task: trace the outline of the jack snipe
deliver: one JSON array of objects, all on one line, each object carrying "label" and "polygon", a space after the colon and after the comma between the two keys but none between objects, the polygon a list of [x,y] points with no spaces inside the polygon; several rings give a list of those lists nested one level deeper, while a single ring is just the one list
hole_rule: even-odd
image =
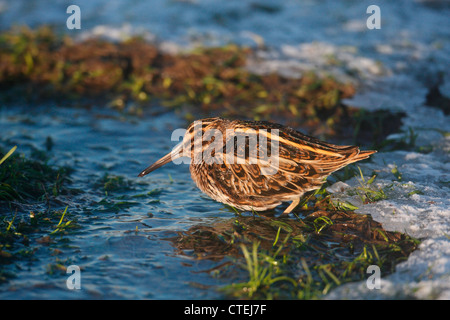
[{"label": "jack snipe", "polygon": [[251,210],[262,211],[274,208],[283,202],[293,201],[283,213],[288,214],[299,204],[300,198],[305,192],[320,188],[329,174],[351,163],[365,159],[377,151],[360,151],[357,146],[339,146],[327,143],[301,133],[285,126],[268,122],[244,121],[236,120],[232,121],[220,118],[209,118],[196,121],[189,126],[185,132],[182,141],[169,153],[137,175],[141,177],[172,161],[186,156],[190,158],[190,170],[192,179],[201,190],[215,200],[232,206],[240,210]]}]

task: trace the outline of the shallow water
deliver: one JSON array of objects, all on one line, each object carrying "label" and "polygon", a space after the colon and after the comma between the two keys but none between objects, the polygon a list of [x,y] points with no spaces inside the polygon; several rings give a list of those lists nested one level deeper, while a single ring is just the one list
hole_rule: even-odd
[{"label": "shallow water", "polygon": [[[137,178],[137,174],[150,163],[170,150],[175,143],[170,140],[172,130],[178,125],[182,127],[185,123],[171,112],[157,117],[145,117],[140,121],[109,110],[96,111],[50,106],[27,108],[15,107],[1,108],[0,125],[2,129],[2,145],[19,145],[16,152],[28,154],[34,149],[45,150],[46,137],[51,137],[54,145],[50,153],[54,165],[66,165],[75,169],[70,187],[86,191],[75,197],[64,200],[69,201],[68,219],[75,218],[82,227],[66,236],[69,241],[58,241],[57,245],[39,249],[34,255],[39,261],[26,266],[19,262],[21,269],[17,278],[0,287],[0,298],[146,298],[169,299],[216,297],[215,290],[194,289],[190,282],[198,282],[204,285],[216,285],[221,282],[206,274],[193,272],[213,267],[214,263],[207,261],[197,261],[175,254],[174,249],[167,238],[192,226],[219,218],[233,216],[222,205],[205,198],[192,182],[187,165],[168,165],[144,178]],[[65,267],[73,264],[81,267],[82,290],[68,290],[65,281],[69,275],[59,274],[50,275],[46,270],[49,264],[54,263],[58,258]],[[99,181],[106,173],[125,177],[130,183],[130,187],[105,193]],[[106,204],[125,200],[128,204],[117,209]],[[51,255],[51,250],[57,248],[62,251],[57,257]],[[146,197],[138,196],[153,191],[157,191]],[[186,267],[181,263],[189,263],[192,267]]]}]

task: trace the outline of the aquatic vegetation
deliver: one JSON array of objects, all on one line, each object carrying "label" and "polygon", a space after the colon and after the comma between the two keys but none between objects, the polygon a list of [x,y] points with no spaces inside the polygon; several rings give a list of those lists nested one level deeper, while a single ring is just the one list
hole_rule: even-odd
[{"label": "aquatic vegetation", "polygon": [[[367,279],[366,269],[371,265],[379,265],[382,275],[392,273],[396,264],[404,260],[419,244],[418,240],[398,232],[385,231],[380,224],[372,220],[370,216],[357,214],[350,210],[337,209],[333,210],[325,210],[324,198],[316,202],[307,209],[301,210],[298,218],[292,219],[269,216],[240,216],[210,225],[195,226],[171,239],[175,247],[185,254],[189,254],[197,259],[210,259],[219,263],[218,267],[214,269],[214,276],[227,278],[231,283],[219,289],[229,297],[252,299],[318,299],[337,286],[349,282]],[[249,276],[243,277],[239,270],[245,270]],[[223,261],[231,260],[231,264]]]},{"label": "aquatic vegetation", "polygon": [[0,160],[0,165],[10,156],[12,155],[17,148],[17,146],[15,146],[11,148]]},{"label": "aquatic vegetation", "polygon": [[56,225],[56,229],[49,234],[51,234],[60,233],[64,231],[72,222],[73,221],[69,220],[64,223],[63,222],[65,216],[67,212],[68,207],[67,205],[63,212],[60,219],[58,224]]},{"label": "aquatic vegetation", "polygon": [[[374,174],[371,178],[366,181],[360,168],[358,167],[361,179],[359,179],[360,186],[356,188],[356,191],[361,200],[361,202],[365,204],[378,201],[383,200],[387,198],[384,188],[372,186],[377,176]],[[388,188],[390,187],[385,187]]]},{"label": "aquatic vegetation", "polygon": [[13,267],[20,261],[31,263],[36,260],[35,253],[40,250],[49,251],[50,255],[59,254],[68,241],[67,236],[72,233],[81,228],[75,216],[68,213],[67,206],[65,210],[50,210],[30,211],[28,216],[22,215],[18,216],[18,209],[13,212],[3,211],[0,215],[0,283],[6,282],[22,269]]},{"label": "aquatic vegetation", "polygon": [[399,172],[398,168],[396,164],[391,170],[392,173],[398,181],[401,181],[402,179],[402,175],[400,171]]},{"label": "aquatic vegetation", "polygon": [[[49,198],[50,192],[55,196],[60,193],[67,193],[67,189],[63,188],[69,180],[69,176],[71,169],[67,167],[54,168],[48,165],[44,161],[25,158],[25,155],[10,154],[8,160],[0,165],[0,201],[23,200],[21,201],[34,200],[41,200]],[[0,149],[0,155],[5,154]]]},{"label": "aquatic vegetation", "polygon": [[[70,190],[66,185],[69,181],[70,168],[54,168],[48,165],[40,159],[27,158],[23,155],[12,154],[16,148],[12,148],[9,152],[4,155],[0,164],[0,283],[14,276],[14,272],[6,270],[5,267],[17,260],[33,260],[34,252],[41,246],[46,246],[51,242],[55,242],[51,238],[57,235],[61,236],[71,231],[79,228],[75,218],[68,219],[67,205],[64,211],[51,208],[60,206],[57,197],[61,194],[70,194]],[[0,157],[4,152],[0,150]]]},{"label": "aquatic vegetation", "polygon": [[[279,253],[283,247],[283,245],[279,245],[277,250],[269,253],[265,253],[258,250],[259,242],[253,242],[251,253],[244,244],[240,246],[246,262],[245,268],[247,269],[249,276],[249,281],[230,285],[221,289],[226,292],[228,291],[233,293],[242,292],[247,296],[251,298],[262,290],[275,284],[282,281],[286,282],[286,281],[296,285],[296,281],[289,277],[282,275],[273,277],[279,272]],[[289,238],[287,236],[284,242]]]},{"label": "aquatic vegetation", "polygon": [[[340,101],[353,95],[356,91],[352,84],[342,83],[330,76],[319,76],[312,72],[307,72],[299,79],[287,78],[277,74],[257,75],[246,69],[246,62],[253,54],[251,49],[234,45],[208,48],[200,48],[176,54],[164,53],[156,46],[138,37],[117,44],[98,39],[92,39],[76,43],[68,37],[58,37],[48,26],[33,30],[23,27],[3,32],[0,37],[0,83],[6,88],[23,88],[25,95],[37,98],[68,98],[74,101],[81,100],[85,103],[87,98],[107,100],[109,105],[119,109],[140,114],[143,108],[151,108],[153,100],[157,99],[168,108],[189,107],[192,113],[265,120],[270,119],[294,126],[299,126],[327,134],[345,133],[350,124],[354,130],[354,136],[373,134],[367,141],[374,141],[385,135],[388,117],[382,116],[391,113],[365,112],[343,105]],[[384,127],[373,119],[383,117]],[[8,92],[3,92],[3,99],[8,100]],[[376,132],[381,128],[385,128],[383,132]],[[374,123],[375,127],[366,125]]]},{"label": "aquatic vegetation", "polygon": [[137,37],[117,43],[94,39],[76,42],[67,36],[62,37],[55,34],[51,28],[45,26],[34,30],[24,27],[11,29],[0,34],[0,82],[5,89],[0,97],[6,102],[15,99],[19,94],[30,99],[64,99],[72,104],[103,104],[140,116],[144,109],[152,108],[155,101],[169,108],[182,108],[188,121],[201,117],[214,115],[232,118],[263,120],[270,120],[295,127],[301,127],[313,134],[333,136],[337,135],[355,145],[366,145],[376,150],[386,145],[385,137],[397,131],[405,114],[381,110],[372,112],[343,105],[341,100],[353,96],[356,90],[353,84],[343,83],[331,76],[320,76],[313,72],[305,72],[300,79],[288,78],[275,73],[260,75],[250,72],[246,67],[247,62],[253,55],[252,49],[231,44],[221,47],[203,47],[174,54],[165,53],[155,45]]},{"label": "aquatic vegetation", "polygon": [[106,193],[116,191],[129,189],[131,183],[122,176],[113,175],[106,173],[105,173],[103,177],[96,183],[96,186],[98,186],[102,188]]},{"label": "aquatic vegetation", "polygon": [[[18,198],[19,196],[15,190],[8,184],[7,183],[2,181],[1,183],[0,181],[0,199],[11,199]],[[18,146],[15,146],[9,150],[2,158],[0,161],[0,165],[9,157],[13,154],[17,147]]]}]

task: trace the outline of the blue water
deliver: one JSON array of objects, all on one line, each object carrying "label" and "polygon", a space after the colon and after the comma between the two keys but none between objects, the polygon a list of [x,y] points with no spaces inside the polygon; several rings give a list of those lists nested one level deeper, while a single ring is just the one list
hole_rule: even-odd
[{"label": "blue water", "polygon": [[[172,130],[187,123],[172,112],[154,117],[148,115],[139,119],[106,109],[90,110],[67,108],[56,106],[36,106],[30,107],[8,106],[0,109],[1,144],[5,149],[18,145],[16,152],[29,155],[32,149],[45,150],[45,141],[49,136],[53,141],[50,164],[70,166],[75,169],[71,176],[71,187],[85,191],[75,196],[58,196],[61,201],[68,206],[67,219],[75,219],[81,227],[65,236],[68,242],[57,239],[56,243],[47,247],[38,245],[39,250],[32,256],[38,260],[30,262],[19,261],[16,266],[6,266],[18,276],[0,287],[0,299],[51,299],[55,298],[132,299],[182,299],[188,297],[195,299],[220,297],[215,290],[200,289],[191,283],[206,285],[218,285],[226,283],[205,273],[194,273],[214,267],[216,263],[205,260],[195,260],[188,256],[180,255],[167,238],[176,236],[176,231],[184,231],[195,225],[206,224],[234,216],[224,206],[204,197],[191,180],[188,165],[168,165],[144,178],[137,178],[137,174],[150,163],[170,151],[175,143],[170,140]],[[64,266],[77,265],[81,268],[81,290],[69,290],[65,284],[69,274],[48,272],[48,265],[58,262]],[[111,191],[107,195],[98,182],[106,173],[124,177],[130,185],[118,191]],[[124,200],[132,203],[116,211],[98,203],[103,200],[112,204]],[[156,191],[146,197],[132,197],[152,191]],[[27,219],[28,211],[17,213]],[[52,253],[54,249],[62,250],[57,256]]]}]

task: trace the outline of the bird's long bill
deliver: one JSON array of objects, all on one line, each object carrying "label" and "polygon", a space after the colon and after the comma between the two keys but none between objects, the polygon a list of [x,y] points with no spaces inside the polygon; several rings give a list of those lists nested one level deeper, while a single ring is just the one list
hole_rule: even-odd
[{"label": "bird's long bill", "polygon": [[140,173],[139,173],[138,177],[142,177],[161,167],[166,164],[182,156],[183,142],[182,142],[175,146],[172,150],[172,151],[151,165],[145,169]]}]

